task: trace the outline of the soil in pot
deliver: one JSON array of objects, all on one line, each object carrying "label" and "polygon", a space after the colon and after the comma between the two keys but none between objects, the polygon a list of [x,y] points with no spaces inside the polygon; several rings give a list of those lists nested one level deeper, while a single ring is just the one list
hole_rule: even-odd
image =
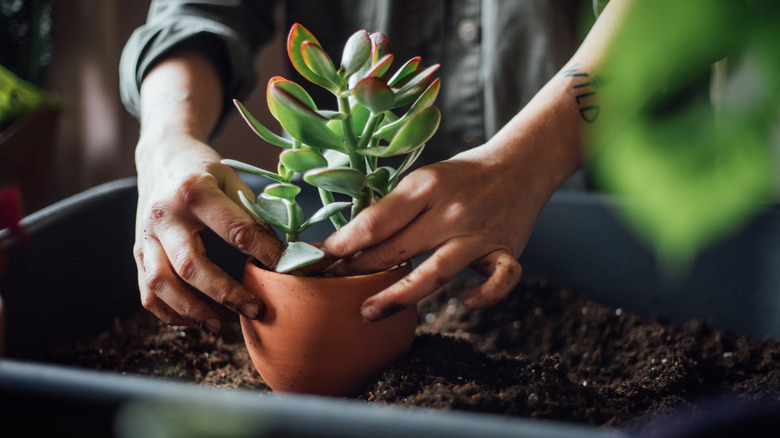
[{"label": "soil in pot", "polygon": [[[704,397],[744,404],[780,397],[780,341],[760,340],[716,330],[698,319],[675,325],[656,318],[639,317],[617,309],[604,306],[542,280],[525,281],[513,291],[507,302],[486,310],[467,312],[458,302],[468,285],[454,282],[420,305],[420,323],[411,354],[376,378],[358,398],[367,402],[483,412],[611,426],[631,427],[657,416],[697,406]],[[116,322],[112,330],[77,345],[61,345],[52,349],[52,360],[59,363],[178,379],[221,387],[267,389],[251,363],[244,347],[237,320],[218,337],[194,328],[168,327],[144,312]]]}]

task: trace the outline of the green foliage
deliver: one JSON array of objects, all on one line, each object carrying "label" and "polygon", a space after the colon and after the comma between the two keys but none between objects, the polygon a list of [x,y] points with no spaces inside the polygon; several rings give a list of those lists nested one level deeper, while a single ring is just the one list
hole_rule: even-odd
[{"label": "green foliage", "polygon": [[[697,0],[657,0],[650,2],[638,2],[631,16],[631,24],[606,61],[602,73],[611,80],[598,90],[601,114],[591,130],[592,142],[598,150],[594,160],[594,175],[605,190],[627,197],[629,201],[621,212],[641,237],[655,248],[662,266],[671,271],[683,270],[701,249],[746,223],[771,196],[775,170],[772,133],[780,118],[780,37],[776,29],[780,18],[777,6],[748,9],[741,2]],[[688,95],[682,93],[706,73],[713,62],[727,55],[730,73],[722,83],[720,99],[713,108],[707,93]],[[660,88],[638,114],[633,109]]]},{"label": "green foliage", "polygon": [[23,80],[4,67],[0,65],[0,132],[4,129],[17,120],[34,111],[39,108],[48,107],[58,108],[57,100],[47,92],[39,87],[35,85]]},{"label": "green foliage", "polygon": [[[292,139],[276,134],[254,118],[240,102],[234,101],[242,116],[256,134],[266,142],[284,149],[276,173],[233,160],[223,160],[223,163],[243,171],[266,177],[274,181],[254,200],[240,192],[242,202],[250,212],[287,235],[288,245],[277,267],[278,272],[289,272],[320,260],[325,255],[314,246],[299,241],[299,234],[315,223],[330,219],[336,228],[347,222],[342,210],[351,207],[351,218],[396,186],[401,176],[414,162],[438,127],[441,113],[433,104],[439,92],[440,80],[431,78],[438,65],[420,69],[420,57],[408,61],[390,76],[390,69],[394,58],[386,37],[380,33],[356,32],[346,42],[338,69],[314,36],[300,24],[294,24],[288,36],[288,55],[293,66],[307,80],[328,90],[334,95],[338,106],[336,110],[321,110],[302,86],[278,76],[269,81],[266,95],[270,112]],[[303,181],[318,188],[324,206],[307,219],[295,199],[301,190],[292,180],[294,173],[302,174]],[[380,165],[379,159],[399,155],[405,156],[397,168]],[[333,193],[349,196],[350,201],[337,201]]]}]

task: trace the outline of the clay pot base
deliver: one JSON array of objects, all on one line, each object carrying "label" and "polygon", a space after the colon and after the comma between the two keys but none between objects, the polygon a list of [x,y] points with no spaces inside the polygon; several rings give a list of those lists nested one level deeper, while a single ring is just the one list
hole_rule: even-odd
[{"label": "clay pot base", "polygon": [[405,309],[379,322],[365,322],[359,311],[364,300],[388,287],[411,272],[411,264],[407,262],[395,268],[377,273],[357,276],[324,278],[287,275],[263,269],[250,260],[246,264],[243,282],[245,286],[256,293],[266,306],[265,313],[257,320],[241,319],[242,330],[250,357],[265,381],[275,391],[340,396],[357,395],[373,377],[408,354],[413,341],[417,322],[417,306]]}]

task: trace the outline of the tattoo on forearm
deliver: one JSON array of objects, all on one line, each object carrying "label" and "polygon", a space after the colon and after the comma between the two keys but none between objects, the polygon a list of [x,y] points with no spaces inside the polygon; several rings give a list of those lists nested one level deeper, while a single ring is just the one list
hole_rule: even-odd
[{"label": "tattoo on forearm", "polygon": [[576,104],[578,105],[581,118],[588,123],[594,123],[599,116],[600,106],[593,103],[593,99],[597,94],[598,89],[604,86],[608,79],[601,75],[591,75],[588,73],[579,71],[576,64],[570,68],[563,71],[564,77],[572,77],[582,80],[571,87],[576,92],[575,97]]}]

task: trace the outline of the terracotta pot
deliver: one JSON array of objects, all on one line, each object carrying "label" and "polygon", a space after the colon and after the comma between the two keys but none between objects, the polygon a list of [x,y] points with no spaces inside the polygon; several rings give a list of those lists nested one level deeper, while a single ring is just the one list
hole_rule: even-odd
[{"label": "terracotta pot", "polygon": [[266,305],[265,313],[257,320],[241,319],[242,330],[251,359],[267,384],[275,391],[341,396],[355,395],[361,391],[368,382],[385,368],[407,355],[413,341],[417,320],[417,310],[415,305],[378,322],[365,322],[360,313],[360,307],[364,300],[396,282],[411,271],[411,264],[407,262],[392,269],[368,275],[326,278],[293,276],[262,269],[251,260],[246,263],[243,282],[249,289],[255,291]]}]

